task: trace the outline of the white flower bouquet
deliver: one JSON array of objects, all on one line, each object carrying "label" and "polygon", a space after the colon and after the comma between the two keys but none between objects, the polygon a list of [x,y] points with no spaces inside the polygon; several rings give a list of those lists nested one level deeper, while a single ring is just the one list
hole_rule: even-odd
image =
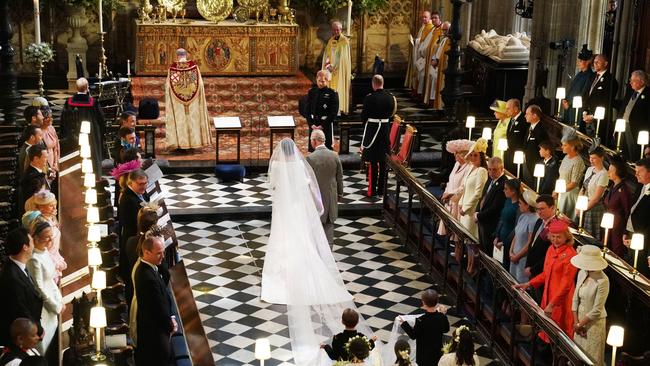
[{"label": "white flower bouquet", "polygon": [[30,63],[36,64],[49,62],[54,59],[54,51],[51,46],[47,43],[30,43],[25,50],[26,61]]}]

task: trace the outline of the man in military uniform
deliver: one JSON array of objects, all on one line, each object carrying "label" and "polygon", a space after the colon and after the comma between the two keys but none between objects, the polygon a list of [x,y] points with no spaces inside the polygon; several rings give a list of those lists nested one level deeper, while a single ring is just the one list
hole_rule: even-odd
[{"label": "man in military uniform", "polygon": [[[317,86],[310,89],[308,93],[306,110],[304,116],[307,120],[309,128],[309,137],[314,129],[319,129],[324,132],[326,140],[325,145],[328,149],[332,150],[334,126],[334,122],[339,110],[339,104],[338,93],[329,87],[329,83],[331,75],[328,70],[320,70],[317,74]],[[309,151],[315,150],[309,143]]]},{"label": "man in military uniform", "polygon": [[373,92],[367,95],[364,100],[362,113],[361,117],[366,121],[364,128],[364,132],[361,143],[362,161],[367,162],[369,187],[368,188],[368,196],[374,196],[383,193],[386,168],[385,163],[386,155],[389,151],[390,147],[389,139],[390,125],[390,119],[396,113],[397,103],[395,97],[391,94],[383,89],[384,81],[382,75],[374,75],[372,81]]}]

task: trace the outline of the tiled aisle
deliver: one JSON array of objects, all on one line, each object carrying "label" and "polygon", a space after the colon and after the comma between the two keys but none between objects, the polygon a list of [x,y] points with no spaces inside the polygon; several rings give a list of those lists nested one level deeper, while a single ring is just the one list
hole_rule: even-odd
[{"label": "tiled aisle", "polygon": [[[197,173],[198,174],[166,174],[160,181],[162,190],[169,192],[165,201],[170,210],[177,211],[181,209],[239,207],[255,207],[270,206],[271,202],[270,193],[268,187],[266,174],[258,175],[247,178],[242,182],[232,182],[222,183],[213,175]],[[344,187],[344,196],[340,204],[370,204],[379,202],[380,198],[376,197],[370,198],[366,196],[367,186],[365,175],[354,170],[346,170],[343,177]],[[425,169],[412,169],[413,174],[424,183],[428,180]],[[389,176],[389,189],[394,189],[394,180]]]},{"label": "tiled aisle", "polygon": [[[253,220],[249,221],[195,222],[175,224],[181,255],[184,259],[202,321],[217,365],[222,366],[258,364],[254,360],[254,343],[256,338],[269,337],[272,345],[272,358],[265,365],[293,365],[285,310],[285,306],[262,303],[259,298],[260,293],[261,269],[263,265],[265,248],[270,231],[270,221]],[[355,220],[341,219],[337,220],[334,254],[348,290],[353,294],[359,310],[382,340],[387,341],[396,314],[418,313],[420,304],[419,295],[422,290],[431,287],[432,279],[421,270],[414,258],[404,250],[392,231],[380,220],[372,218],[360,218]],[[449,315],[452,331],[463,320]],[[482,356],[488,355],[487,347],[477,345],[477,353]],[[481,356],[481,365],[497,365],[492,360]]]}]

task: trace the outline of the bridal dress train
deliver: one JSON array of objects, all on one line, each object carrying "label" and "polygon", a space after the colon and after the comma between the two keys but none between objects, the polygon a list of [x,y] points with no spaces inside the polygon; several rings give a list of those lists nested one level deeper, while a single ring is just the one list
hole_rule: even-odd
[{"label": "bridal dress train", "polygon": [[[291,139],[286,138],[281,141],[274,151],[269,164],[269,181],[272,192],[272,216],[270,237],[267,246],[262,274],[261,299],[267,303],[286,304],[292,349],[295,364],[300,366],[331,365],[331,361],[319,346],[321,342],[330,342],[333,335],[342,331],[341,314],[345,308],[356,309],[353,298],[346,289],[327,241],[320,219],[323,210],[317,181],[313,171]],[[369,337],[373,334],[361,317],[358,330]],[[378,362],[373,365],[381,365],[378,352],[373,352]]]}]

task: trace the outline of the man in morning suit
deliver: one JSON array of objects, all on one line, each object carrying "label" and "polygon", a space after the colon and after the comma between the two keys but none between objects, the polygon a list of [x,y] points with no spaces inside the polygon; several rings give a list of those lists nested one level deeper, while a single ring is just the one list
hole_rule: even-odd
[{"label": "man in morning suit", "polygon": [[172,312],[172,299],[167,287],[158,271],[158,267],[162,262],[164,258],[165,245],[160,237],[151,237],[144,240],[142,246],[141,261],[133,274],[137,306],[136,320],[137,328],[137,343],[135,353],[136,366],[168,365],[170,356],[170,336],[177,331],[178,326]]},{"label": "man in morning suit", "polygon": [[619,109],[619,114],[623,114],[622,118],[626,120],[625,141],[626,150],[625,151],[628,161],[633,161],[640,157],[640,147],[637,143],[638,134],[640,130],[648,130],[648,123],[650,120],[650,88],[646,88],[648,81],[648,74],[641,70],[632,71],[629,83],[631,90]]},{"label": "man in morning suit", "polygon": [[[125,269],[129,269],[126,253],[126,241],[132,236],[137,235],[137,216],[143,202],[148,202],[149,199],[146,193],[146,189],[148,182],[148,176],[143,170],[136,170],[128,174],[127,187],[121,194],[119,201],[118,212],[119,224],[121,229],[120,244],[120,268]],[[121,276],[131,276],[128,272],[123,272]]]},{"label": "man in morning suit", "polygon": [[525,116],[521,109],[520,101],[517,99],[509,99],[506,104],[506,114],[512,119],[508,125],[506,136],[508,143],[508,149],[504,153],[504,164],[506,169],[510,172],[516,172],[516,166],[513,162],[514,151],[520,150],[523,151],[528,133],[529,126],[526,122]]},{"label": "man in morning suit", "polygon": [[23,176],[22,175],[29,164],[30,163],[26,163],[27,149],[33,145],[40,145],[45,146],[43,142],[42,136],[43,136],[41,128],[32,125],[28,125],[25,129],[22,136],[23,143],[21,147],[19,152],[18,169],[19,176]]},{"label": "man in morning suit", "polygon": [[541,122],[541,120],[543,113],[539,106],[535,105],[531,105],[526,109],[525,118],[529,125],[527,137],[523,149],[525,156],[525,164],[522,168],[522,180],[530,187],[535,187],[535,180],[533,175],[534,171],[534,167],[538,160],[539,152],[539,143],[550,140],[549,131],[546,130],[546,125]]},{"label": "man in morning suit", "polygon": [[[642,186],[636,199],[631,209],[631,212],[627,222],[626,229],[628,233],[626,239],[629,239],[633,233],[642,234],[645,236],[644,249],[639,252],[638,269],[643,275],[650,278],[650,221],[648,218],[648,212],[650,212],[650,159],[644,158],[637,162],[635,168],[635,173],[637,180]],[[625,240],[626,244],[629,244],[629,241]]]},{"label": "man in morning suit", "polygon": [[[488,160],[488,174],[490,179],[489,183],[485,183],[479,206],[475,215],[475,219],[478,223],[479,233],[480,247],[487,255],[492,256],[494,235],[505,201],[504,184],[507,179],[504,173],[503,161],[498,157],[493,157]],[[504,261],[507,259],[504,254]]]},{"label": "man in morning suit", "polygon": [[[547,227],[554,221],[559,220],[555,215],[555,206],[553,196],[544,194],[537,197],[536,201],[537,205],[536,208],[539,218],[535,224],[532,231],[533,235],[529,245],[524,272],[530,279],[536,276],[542,272],[547,251],[550,245]],[[533,298],[540,304],[543,292],[543,285],[533,290]]]},{"label": "man in morning suit", "polygon": [[8,258],[4,264],[0,277],[0,289],[3,295],[3,304],[0,313],[0,345],[9,346],[11,342],[9,331],[13,321],[18,318],[28,318],[37,325],[39,337],[43,337],[43,330],[40,323],[43,301],[37,290],[33,279],[26,268],[26,263],[32,256],[34,245],[31,237],[25,228],[20,227],[9,232],[4,245]]},{"label": "man in morning suit", "polygon": [[[331,75],[329,71],[325,70],[320,70],[317,74],[317,86],[310,89],[308,93],[306,109],[304,117],[307,119],[310,137],[313,129],[319,129],[323,131],[325,136],[325,146],[332,151],[333,144],[334,122],[339,111],[339,102],[338,93],[329,87]],[[309,144],[309,152],[314,151],[314,147]]]},{"label": "man in morning suit", "polygon": [[25,201],[31,197],[35,193],[43,189],[51,189],[46,174],[48,152],[46,148],[41,145],[32,145],[27,151],[27,157],[29,165],[24,172],[21,178],[21,199],[19,208],[22,213]]},{"label": "man in morning suit", "polygon": [[608,69],[608,59],[606,55],[600,54],[594,58],[594,70],[596,74],[592,82],[586,95],[586,99],[583,103],[583,120],[586,124],[580,127],[580,131],[592,137],[596,135],[597,122],[593,117],[596,107],[605,107],[605,118],[600,122],[599,136],[603,144],[608,145],[608,138],[613,132],[611,108],[618,89],[618,83],[611,74]]},{"label": "man in morning suit", "polygon": [[396,113],[397,103],[395,97],[390,93],[383,89],[384,81],[382,75],[374,75],[372,81],[373,92],[367,95],[364,100],[361,118],[365,121],[364,132],[361,143],[362,161],[368,163],[368,196],[375,196],[383,193],[386,168],[385,160],[390,148],[389,136],[390,128],[390,118]]},{"label": "man in morning suit", "polygon": [[338,202],[343,195],[342,166],[338,154],[328,149],[325,144],[326,137],[322,130],[314,130],[311,134],[310,143],[314,151],[305,158],[312,168],[316,177],[321,194],[321,198],[324,210],[321,216],[321,220],[330,248],[333,244],[334,223],[338,216]]}]

